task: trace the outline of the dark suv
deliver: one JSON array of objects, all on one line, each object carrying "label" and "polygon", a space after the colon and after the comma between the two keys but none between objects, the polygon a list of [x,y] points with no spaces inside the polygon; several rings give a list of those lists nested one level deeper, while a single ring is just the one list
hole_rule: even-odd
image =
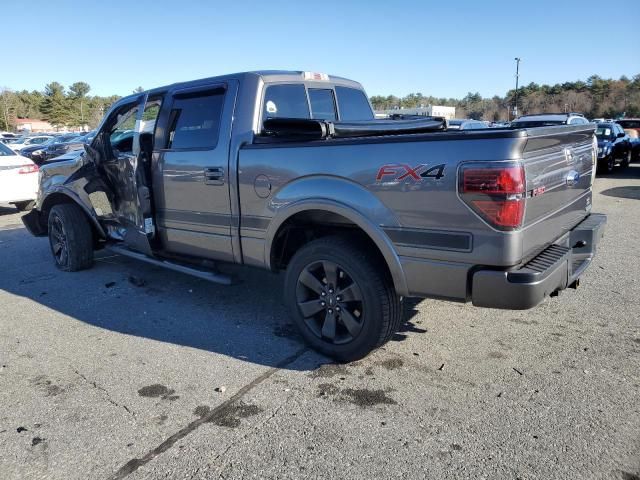
[{"label": "dark suv", "polygon": [[597,123],[596,134],[598,145],[598,171],[602,172],[611,173],[618,162],[622,168],[626,168],[631,161],[632,155],[632,147],[630,139],[621,126],[614,122]]},{"label": "dark suv", "polygon": [[615,120],[624,130],[630,138],[631,143],[632,147],[632,159],[637,161],[640,157],[640,118],[624,118],[626,119]]},{"label": "dark suv", "polygon": [[587,119],[580,113],[542,113],[538,114],[524,115],[511,122],[511,126],[514,128],[530,128],[546,126],[567,125],[584,125],[589,123]]}]

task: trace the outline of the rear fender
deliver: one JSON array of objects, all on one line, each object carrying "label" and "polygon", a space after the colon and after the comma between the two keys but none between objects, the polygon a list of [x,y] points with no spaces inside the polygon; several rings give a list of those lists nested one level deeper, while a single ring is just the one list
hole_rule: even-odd
[{"label": "rear fender", "polygon": [[408,295],[406,279],[398,256],[389,237],[385,234],[381,227],[400,227],[399,223],[393,212],[389,209],[373,194],[358,184],[342,178],[325,176],[304,177],[287,185],[276,193],[269,205],[273,215],[267,231],[264,256],[267,268],[271,268],[271,251],[276,235],[283,223],[297,213],[313,210],[327,211],[344,217],[364,231],[376,245],[384,258],[391,274],[396,291],[402,295]]}]

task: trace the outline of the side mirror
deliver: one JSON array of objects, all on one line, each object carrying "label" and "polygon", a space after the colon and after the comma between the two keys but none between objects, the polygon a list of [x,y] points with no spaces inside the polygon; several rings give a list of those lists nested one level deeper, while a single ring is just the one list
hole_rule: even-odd
[{"label": "side mirror", "polygon": [[623,132],[617,134],[617,138],[623,138],[625,135],[625,133],[621,133]]}]

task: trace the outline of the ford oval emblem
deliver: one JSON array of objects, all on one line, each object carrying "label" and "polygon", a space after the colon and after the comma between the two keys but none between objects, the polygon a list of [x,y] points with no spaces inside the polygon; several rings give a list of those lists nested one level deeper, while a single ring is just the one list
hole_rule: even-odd
[{"label": "ford oval emblem", "polygon": [[575,185],[578,181],[580,177],[579,173],[577,171],[573,170],[567,174],[566,178],[566,182],[567,186],[571,186]]}]

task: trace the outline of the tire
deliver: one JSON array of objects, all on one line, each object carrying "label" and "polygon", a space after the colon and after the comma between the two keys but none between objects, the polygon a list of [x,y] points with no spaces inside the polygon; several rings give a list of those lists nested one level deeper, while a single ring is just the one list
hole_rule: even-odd
[{"label": "tire", "polygon": [[80,207],[74,204],[60,204],[53,207],[49,213],[48,226],[49,242],[56,266],[60,270],[72,272],[90,268],[93,263],[93,236],[91,227],[85,214]]},{"label": "tire", "polygon": [[353,241],[341,236],[322,237],[309,243],[295,254],[288,265],[285,278],[285,301],[294,322],[309,345],[321,353],[341,362],[348,362],[363,358],[374,349],[386,343],[399,328],[402,318],[402,304],[383,262],[368,254],[366,247],[359,248]]},{"label": "tire", "polygon": [[22,212],[31,210],[34,206],[35,205],[35,201],[31,200],[27,201],[23,201],[13,203],[17,209]]},{"label": "tire", "polygon": [[629,151],[628,152],[623,160],[621,161],[620,166],[623,168],[627,168],[630,164],[632,160],[632,153],[633,152]]},{"label": "tire", "polygon": [[598,171],[601,173],[612,174],[615,166],[615,160],[613,156],[609,155],[603,159],[598,162]]}]

